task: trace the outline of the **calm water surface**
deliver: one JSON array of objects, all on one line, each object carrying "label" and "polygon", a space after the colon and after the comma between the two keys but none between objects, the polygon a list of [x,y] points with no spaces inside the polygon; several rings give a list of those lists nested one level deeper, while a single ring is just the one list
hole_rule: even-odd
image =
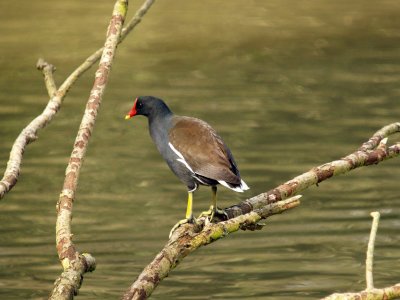
[{"label": "calm water surface", "polygon": [[[79,250],[92,253],[98,262],[97,271],[86,275],[78,299],[116,299],[163,246],[172,225],[185,214],[186,188],[174,177],[160,157],[148,136],[146,119],[138,117],[126,123],[123,118],[137,95],[149,94],[164,98],[176,113],[199,117],[213,125],[230,145],[250,190],[242,195],[220,188],[221,206],[228,206],[272,188],[315,166],[342,157],[351,152],[382,126],[399,120],[400,42],[400,3],[396,1],[241,1],[158,1],[134,33],[120,46],[81,175],[74,211],[73,230]],[[152,299],[316,299],[337,291],[356,291],[364,289],[364,259],[370,225],[369,212],[379,210],[382,216],[376,244],[375,281],[377,288],[399,283],[400,273],[398,266],[400,257],[399,158],[361,169],[325,182],[304,192],[301,207],[270,219],[265,229],[257,232],[240,232],[191,254],[155,291]],[[71,90],[54,122],[39,133],[39,139],[26,150],[19,183],[0,204],[0,299],[45,299],[61,269],[55,250],[55,207],[63,181],[65,169],[93,79],[92,69]],[[4,171],[10,148],[20,130],[44,108],[47,98],[41,75],[34,67],[38,57],[43,57],[57,66],[56,79],[58,85],[86,57],[102,44],[113,1],[59,1],[42,0],[20,2],[0,1],[2,25],[0,29],[0,163]],[[195,194],[195,210],[198,214],[208,206],[210,190],[203,188]],[[130,7],[131,16],[139,4],[136,0]],[[400,140],[398,135],[389,141]]]}]

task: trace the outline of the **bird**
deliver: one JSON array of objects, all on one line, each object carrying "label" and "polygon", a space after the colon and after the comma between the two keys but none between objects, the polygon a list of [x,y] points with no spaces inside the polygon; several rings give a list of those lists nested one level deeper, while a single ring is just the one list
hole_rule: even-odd
[{"label": "bird", "polygon": [[217,185],[221,185],[236,192],[242,192],[249,189],[248,185],[241,178],[239,170],[231,151],[214,129],[205,121],[192,117],[175,115],[162,99],[151,96],[141,96],[136,98],[132,108],[124,119],[128,119],[140,115],[147,117],[150,136],[159,152],[171,170],[187,188],[188,195],[185,219],[180,220],[170,231],[170,236],[181,225],[187,223],[196,223],[193,213],[193,193],[202,185],[211,187],[212,195],[209,210],[201,213],[200,217],[206,217],[210,222],[216,214],[227,214],[217,207]]}]

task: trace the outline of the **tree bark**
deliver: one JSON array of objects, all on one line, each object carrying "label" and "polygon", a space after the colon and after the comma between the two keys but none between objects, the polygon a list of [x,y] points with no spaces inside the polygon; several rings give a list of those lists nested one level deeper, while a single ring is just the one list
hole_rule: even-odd
[{"label": "tree bark", "polygon": [[396,285],[388,287],[381,289],[365,290],[360,292],[354,293],[336,293],[322,299],[320,300],[381,300],[400,299],[400,283],[396,284]]},{"label": "tree bark", "polygon": [[98,69],[96,73],[93,87],[91,91],[76,139],[66,172],[64,183],[57,205],[57,214],[56,237],[57,250],[59,258],[64,270],[60,277],[55,282],[55,286],[49,299],[72,299],[80,287],[84,273],[95,269],[95,262],[94,258],[87,254],[83,255],[78,252],[72,240],[71,224],[73,203],[75,195],[83,159],[85,155],[89,140],[92,134],[104,91],[107,84],[113,59],[115,55],[116,48],[119,41],[123,23],[126,16],[128,5],[128,0],[117,0],[115,4],[110,23],[108,28],[106,40]]}]

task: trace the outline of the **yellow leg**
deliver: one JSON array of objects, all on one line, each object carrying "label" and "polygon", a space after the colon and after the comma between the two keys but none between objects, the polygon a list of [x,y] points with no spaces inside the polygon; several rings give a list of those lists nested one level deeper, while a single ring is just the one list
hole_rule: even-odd
[{"label": "yellow leg", "polygon": [[171,236],[176,229],[183,224],[188,223],[192,223],[196,221],[193,217],[193,212],[192,214],[193,206],[193,192],[189,190],[188,195],[187,206],[185,218],[176,223],[171,230],[169,234],[169,237],[172,237]]},{"label": "yellow leg", "polygon": [[189,190],[188,195],[187,206],[186,215],[186,219],[190,220],[191,219],[193,218],[192,210],[193,208],[193,192],[190,192]]},{"label": "yellow leg", "polygon": [[227,217],[225,218],[228,219],[228,217],[225,211],[217,207],[217,188],[216,186],[212,186],[212,203],[210,207],[213,211],[211,218],[211,221],[215,214],[223,215]]},{"label": "yellow leg", "polygon": [[222,210],[218,209],[217,204],[217,189],[216,185],[211,187],[212,191],[212,195],[211,204],[208,211],[204,211],[200,214],[199,218],[202,217],[206,217],[210,220],[211,222],[215,214],[224,215],[226,216],[226,220],[228,218],[224,210]]}]

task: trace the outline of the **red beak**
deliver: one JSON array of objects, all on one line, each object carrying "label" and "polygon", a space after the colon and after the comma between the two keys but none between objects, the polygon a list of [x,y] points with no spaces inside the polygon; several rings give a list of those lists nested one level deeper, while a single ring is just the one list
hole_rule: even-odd
[{"label": "red beak", "polygon": [[129,113],[125,116],[125,119],[129,119],[136,115],[137,111],[136,110],[137,98],[136,98],[133,106]]}]

